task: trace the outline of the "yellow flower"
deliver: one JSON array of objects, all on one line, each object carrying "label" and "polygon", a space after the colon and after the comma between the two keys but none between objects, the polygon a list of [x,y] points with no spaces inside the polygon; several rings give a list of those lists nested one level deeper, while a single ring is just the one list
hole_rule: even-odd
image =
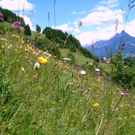
[{"label": "yellow flower", "polygon": [[22,66],[22,69],[21,67],[22,71],[26,71],[25,70]]},{"label": "yellow flower", "polygon": [[25,74],[26,77],[29,77],[27,76],[29,75]]},{"label": "yellow flower", "polygon": [[77,114],[75,114],[75,117],[77,117]]},{"label": "yellow flower", "polygon": [[123,118],[127,120],[127,117],[123,117]]},{"label": "yellow flower", "polygon": [[39,57],[39,62],[42,63],[48,63],[48,60],[42,57]]},{"label": "yellow flower", "polygon": [[20,38],[20,36],[17,37]]},{"label": "yellow flower", "polygon": [[95,107],[100,106],[98,105],[100,104],[96,103],[92,105]]},{"label": "yellow flower", "polygon": [[119,88],[116,89],[119,90]]},{"label": "yellow flower", "polygon": [[122,120],[122,118],[119,118],[119,120]]}]

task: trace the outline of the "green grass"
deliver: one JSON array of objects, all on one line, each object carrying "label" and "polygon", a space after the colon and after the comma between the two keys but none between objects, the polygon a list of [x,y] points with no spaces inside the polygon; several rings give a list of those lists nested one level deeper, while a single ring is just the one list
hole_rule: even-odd
[{"label": "green grass", "polygon": [[[134,94],[130,92],[124,95],[120,94],[124,89],[116,84],[115,82],[108,81],[105,83],[104,77],[106,77],[106,73],[104,76],[97,76],[96,72],[93,67],[86,63],[86,67],[76,67],[60,60],[58,61],[53,58],[48,58],[48,64],[40,63],[40,68],[37,70],[34,69],[34,65],[37,61],[39,64],[38,55],[43,56],[43,52],[40,50],[32,47],[34,44],[28,42],[23,44],[21,40],[16,37],[11,38],[12,32],[6,32],[2,37],[7,39],[7,41],[1,41],[0,44],[0,134],[5,135],[11,134],[12,135],[34,135],[32,134],[39,135],[56,135],[65,135],[63,134],[72,135],[105,135],[109,134],[114,135],[134,135],[135,131],[135,106],[134,102],[135,98]],[[75,56],[78,62],[83,63],[86,59],[79,53],[74,53]],[[81,70],[85,70],[87,74],[79,77]],[[68,50],[62,50],[61,48],[63,54],[62,55],[66,57]]]},{"label": "green grass", "polygon": [[[89,62],[90,64],[90,58],[86,58],[84,55],[79,52],[75,52],[75,53],[72,52],[72,53],[75,57],[77,63],[80,64],[86,64],[86,62]],[[70,53],[71,53],[71,51],[68,49],[60,49],[60,51],[62,55],[62,57],[67,57],[67,54]]]}]

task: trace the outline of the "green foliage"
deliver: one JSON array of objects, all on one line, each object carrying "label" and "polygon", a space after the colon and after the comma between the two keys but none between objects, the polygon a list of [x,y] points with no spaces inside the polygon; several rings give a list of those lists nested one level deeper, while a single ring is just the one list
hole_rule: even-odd
[{"label": "green foliage", "polygon": [[41,32],[41,28],[37,23],[36,28],[36,30],[39,34]]},{"label": "green foliage", "polygon": [[31,31],[29,25],[28,24],[24,26],[25,30],[24,29],[24,34],[30,36],[31,35]]},{"label": "green foliage", "polygon": [[135,59],[134,59],[130,57],[124,59],[124,64],[130,66],[128,67],[132,67],[135,66]]},{"label": "green foliage", "polygon": [[56,30],[49,27],[46,27],[43,31],[42,33],[46,35],[46,37],[52,41],[55,41],[58,45],[59,43],[59,47],[62,48],[69,48],[71,52],[73,52],[80,51],[84,56],[89,58],[93,58],[96,57],[94,58],[98,61],[96,56],[95,55],[94,57],[92,53],[85,48],[84,48],[81,46],[79,41],[70,34],[69,35],[66,31],[65,33],[60,30]]},{"label": "green foliage", "polygon": [[71,59],[71,63],[74,64],[75,64],[75,60],[76,62],[75,57],[72,53],[68,53],[67,56],[67,57]]},{"label": "green foliage", "polygon": [[19,21],[21,21],[21,26],[25,26],[25,23],[23,18],[18,16],[16,16],[16,14],[11,11],[7,9],[4,9],[0,7],[0,11],[3,15],[3,17],[2,17],[4,20],[5,21],[12,23],[18,20]]}]

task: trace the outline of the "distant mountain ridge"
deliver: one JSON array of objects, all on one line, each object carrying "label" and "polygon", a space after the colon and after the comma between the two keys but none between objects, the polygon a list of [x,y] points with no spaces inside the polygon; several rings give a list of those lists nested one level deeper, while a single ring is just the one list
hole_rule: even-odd
[{"label": "distant mountain ridge", "polygon": [[124,49],[123,51],[122,49],[123,55],[124,58],[128,57],[131,52],[134,53],[135,53],[135,37],[130,36],[130,35],[123,30],[123,31],[120,32],[122,33],[118,33],[116,34],[108,40],[103,40],[95,42],[94,47],[95,48],[93,52],[92,50],[92,46],[90,45],[85,47],[90,51],[94,53],[94,55],[95,55],[99,57],[101,57],[102,56],[107,58],[107,54],[105,46],[108,48],[108,51],[112,50],[113,53],[116,53],[120,44],[122,45],[123,42],[127,43],[126,44],[125,48]]}]

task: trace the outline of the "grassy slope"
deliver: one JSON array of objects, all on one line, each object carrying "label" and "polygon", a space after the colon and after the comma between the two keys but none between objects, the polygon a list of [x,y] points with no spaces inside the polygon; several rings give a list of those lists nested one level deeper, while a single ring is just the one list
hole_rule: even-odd
[{"label": "grassy slope", "polygon": [[[39,135],[42,134],[53,134],[51,135],[57,134],[64,135],[62,134],[77,135],[81,134],[88,135],[102,134],[123,135],[134,135],[135,131],[135,120],[134,108],[135,106],[134,101],[135,97],[132,92],[127,95],[120,95],[123,89],[115,84],[115,82],[111,83],[109,80],[105,83],[103,77],[97,77],[96,73],[94,70],[93,66],[87,65],[87,69],[82,67],[80,69],[73,66],[71,66],[67,63],[60,61],[59,62],[52,58],[48,60],[48,64],[40,64],[39,70],[34,70],[34,63],[39,62],[37,56],[39,53],[42,57],[42,51],[34,48],[32,48],[32,44],[28,42],[24,45],[19,39],[15,37],[10,40],[9,39],[13,33],[7,32],[2,36],[8,40],[6,41],[1,41],[0,44],[0,103],[0,134],[26,135],[35,134]],[[82,77],[78,77],[80,74],[80,70],[86,70],[87,74]]]},{"label": "grassy slope", "polygon": [[[90,59],[85,57],[84,55],[79,52],[75,52],[74,54],[73,52],[71,53],[75,56],[75,60],[76,59],[78,64],[85,64],[86,62],[90,62]],[[68,49],[60,49],[62,56],[63,57],[67,57],[67,54],[72,52]]]}]

